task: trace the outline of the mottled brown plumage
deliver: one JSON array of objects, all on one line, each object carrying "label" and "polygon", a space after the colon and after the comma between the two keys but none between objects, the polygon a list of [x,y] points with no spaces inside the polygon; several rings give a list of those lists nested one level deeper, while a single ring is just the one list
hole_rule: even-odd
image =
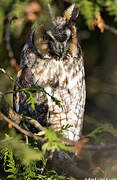
[{"label": "mottled brown plumage", "polygon": [[[16,112],[30,116],[36,119],[44,126],[50,126],[56,130],[59,130],[64,124],[64,126],[68,124],[72,126],[63,132],[64,137],[71,141],[77,141],[81,135],[81,131],[83,122],[83,118],[86,92],[85,93],[84,65],[83,61],[82,52],[78,41],[75,23],[76,19],[78,15],[78,11],[74,4],[65,11],[63,17],[52,17],[52,27],[48,30],[44,25],[40,25],[38,29],[32,28],[25,46],[21,54],[21,58],[20,65],[21,69],[17,76],[15,88],[16,89],[35,86],[40,86],[44,88],[48,93],[56,98],[61,102],[62,108],[56,104],[49,96],[44,97],[42,93],[36,93],[35,100],[40,102],[37,104],[35,104],[35,111],[31,108],[30,104],[27,104],[26,100],[29,96],[23,92],[18,92],[14,94],[14,107]],[[32,131],[31,127],[28,128]]]}]

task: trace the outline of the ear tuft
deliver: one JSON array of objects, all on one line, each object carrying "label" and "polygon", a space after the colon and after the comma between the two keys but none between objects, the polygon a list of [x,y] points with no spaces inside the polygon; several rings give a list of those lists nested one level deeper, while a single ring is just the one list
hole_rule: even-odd
[{"label": "ear tuft", "polygon": [[75,8],[75,3],[73,4],[64,12],[64,17],[68,20],[66,21],[71,21],[69,20],[74,21],[77,19],[77,18],[79,14],[79,12],[78,8]]},{"label": "ear tuft", "polygon": [[78,8],[74,8],[72,14],[71,19],[69,20],[73,21],[77,21],[76,20],[78,17],[79,13],[79,9]]}]

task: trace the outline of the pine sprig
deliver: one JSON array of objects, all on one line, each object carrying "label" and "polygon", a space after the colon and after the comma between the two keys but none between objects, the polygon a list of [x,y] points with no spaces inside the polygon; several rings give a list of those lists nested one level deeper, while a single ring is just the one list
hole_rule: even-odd
[{"label": "pine sprig", "polygon": [[34,110],[35,108],[35,104],[39,104],[40,102],[41,101],[36,101],[35,98],[36,93],[39,92],[37,93],[42,93],[44,98],[47,96],[51,97],[51,98],[56,105],[62,108],[62,106],[59,100],[53,96],[48,93],[43,87],[39,86],[33,86],[30,88],[24,88],[17,91],[22,91],[26,92],[29,96],[26,102],[29,104],[31,104],[32,109]]},{"label": "pine sprig", "polygon": [[45,138],[47,141],[42,147],[42,149],[45,155],[46,150],[47,151],[54,151],[52,150],[56,151],[54,150],[60,151],[62,149],[66,149],[66,146],[62,143],[60,134],[59,133],[54,131],[53,129],[49,128],[47,129],[45,129]]}]

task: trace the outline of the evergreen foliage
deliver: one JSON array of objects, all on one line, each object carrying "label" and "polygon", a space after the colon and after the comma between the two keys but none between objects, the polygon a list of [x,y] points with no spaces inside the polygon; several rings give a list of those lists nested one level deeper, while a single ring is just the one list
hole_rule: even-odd
[{"label": "evergreen foliage", "polygon": [[106,10],[109,14],[110,15],[114,16],[114,20],[117,21],[117,2],[113,0],[93,0],[95,1],[89,0],[73,0],[80,9],[81,14],[83,15],[89,28],[91,28],[92,22],[95,17],[97,13],[103,11],[104,7]]},{"label": "evergreen foliage", "polygon": [[31,143],[27,144],[23,141],[22,142],[21,136],[16,135],[14,131],[9,135],[6,134],[6,136],[0,143],[0,149],[1,157],[4,161],[4,171],[8,174],[7,178],[14,179],[18,180],[17,179],[21,180],[25,179],[32,180],[36,178],[38,178],[44,180],[50,179],[48,178],[55,180],[55,179],[62,180],[66,179],[67,180],[67,178],[63,176],[59,176],[54,170],[49,170],[47,164],[46,165],[47,161],[46,153],[55,150],[59,151],[62,149],[68,150],[72,149],[64,145],[59,137],[60,135],[52,130],[50,129],[46,129],[45,127],[45,140],[49,140],[42,146],[42,150],[39,150],[36,140]]}]

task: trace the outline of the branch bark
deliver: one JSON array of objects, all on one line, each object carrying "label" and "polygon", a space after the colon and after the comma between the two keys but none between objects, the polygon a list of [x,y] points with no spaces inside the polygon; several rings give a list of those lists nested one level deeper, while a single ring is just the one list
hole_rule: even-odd
[{"label": "branch bark", "polygon": [[31,124],[40,131],[40,129],[41,131],[42,129],[41,134],[43,133],[44,135],[44,131],[43,128],[39,122],[34,119],[33,119],[29,117],[20,115],[15,112],[12,108],[6,101],[3,93],[2,96],[1,100],[2,108],[1,110],[5,112],[3,113],[7,114],[5,115],[1,112],[0,111],[0,116],[6,121],[9,123],[10,123],[17,129],[22,133],[27,136],[32,137],[39,140],[44,141],[45,141],[42,137],[34,135],[34,134],[20,127],[19,124],[22,122],[29,122]]},{"label": "branch bark", "polygon": [[105,27],[103,27],[107,30],[108,30],[114,34],[117,35],[117,29],[106,24],[105,23]]},{"label": "branch bark", "polygon": [[1,112],[0,113],[0,120],[4,120],[3,119],[9,123],[13,123],[11,124],[23,134],[27,136],[32,137],[38,140],[42,140],[42,138],[33,134],[30,132],[22,128],[17,124],[8,118]]},{"label": "branch bark", "polygon": [[91,177],[93,176],[86,171],[80,168],[79,168],[74,159],[70,158],[66,158],[68,159],[62,158],[64,159],[60,158],[54,157],[50,162],[53,167],[57,169],[58,169],[58,171],[64,172],[66,174],[71,177],[78,178],[76,179],[81,178]]},{"label": "branch bark", "polygon": [[5,113],[6,115],[7,113],[8,118],[12,119],[12,120],[18,124],[20,124],[22,120],[23,121],[28,122],[32,124],[33,126],[39,130],[39,131],[43,129],[43,128],[39,122],[34,119],[33,119],[29,117],[17,114],[12,108],[6,101],[4,95],[2,95],[1,103],[2,103],[3,108],[2,108]]}]

